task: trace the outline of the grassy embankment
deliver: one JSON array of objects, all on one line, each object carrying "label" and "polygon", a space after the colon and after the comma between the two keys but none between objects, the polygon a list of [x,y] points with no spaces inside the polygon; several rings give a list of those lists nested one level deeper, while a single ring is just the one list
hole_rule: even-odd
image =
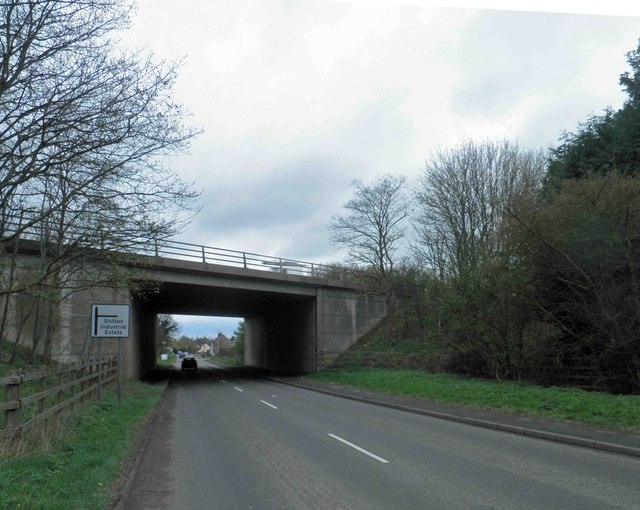
[{"label": "grassy embankment", "polygon": [[38,363],[31,363],[30,359],[29,352],[19,346],[16,351],[16,355],[13,362],[9,362],[14,348],[14,345],[6,341],[2,342],[2,347],[0,351],[0,376],[4,376],[7,371],[21,369],[27,372],[38,371],[42,365]]},{"label": "grassy embankment", "polygon": [[[0,446],[3,452],[0,456],[0,510],[29,509],[65,510],[71,508],[108,508],[114,496],[114,490],[132,454],[132,447],[138,433],[163,391],[162,387],[139,383],[124,384],[122,401],[119,405],[114,389],[106,390],[102,401],[89,402],[79,410],[48,426],[46,431],[41,430],[24,437],[20,446],[20,453],[9,454],[13,449],[4,444]],[[20,361],[10,366],[14,369],[26,363]],[[26,365],[25,369],[30,371],[36,368]],[[3,363],[0,370],[7,369],[7,364]]]},{"label": "grassy embankment", "polygon": [[483,408],[491,408],[526,415],[573,421],[601,427],[630,431],[640,431],[640,397],[604,394],[575,389],[554,387],[546,388],[525,383],[492,381],[468,378],[445,374],[433,374],[421,371],[377,369],[351,368],[337,371],[328,371],[308,376],[316,380],[336,383],[392,393]]}]

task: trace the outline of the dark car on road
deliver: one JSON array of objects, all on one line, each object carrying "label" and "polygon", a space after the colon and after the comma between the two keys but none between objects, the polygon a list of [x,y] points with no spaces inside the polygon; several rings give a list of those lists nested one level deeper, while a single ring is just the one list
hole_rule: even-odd
[{"label": "dark car on road", "polygon": [[182,370],[197,370],[198,367],[196,359],[192,356],[188,356],[183,359],[181,365]]}]

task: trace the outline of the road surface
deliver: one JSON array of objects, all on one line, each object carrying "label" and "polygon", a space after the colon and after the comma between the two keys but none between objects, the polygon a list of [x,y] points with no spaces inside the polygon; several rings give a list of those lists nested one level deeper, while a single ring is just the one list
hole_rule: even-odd
[{"label": "road surface", "polygon": [[579,510],[640,509],[640,463],[638,459],[483,429],[330,396],[265,380],[246,370],[216,368],[201,360],[198,372],[176,373],[144,454],[126,508],[130,509],[447,509],[484,510],[495,509],[574,509]]}]

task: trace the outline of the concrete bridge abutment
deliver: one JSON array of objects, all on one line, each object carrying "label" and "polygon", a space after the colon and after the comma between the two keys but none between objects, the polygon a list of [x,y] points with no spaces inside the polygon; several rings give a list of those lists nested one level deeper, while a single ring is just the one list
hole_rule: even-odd
[{"label": "concrete bridge abutment", "polygon": [[383,296],[326,288],[317,288],[315,298],[261,316],[248,318],[245,322],[245,360],[248,365],[282,371],[308,373],[322,369],[372,329],[386,315],[386,301]]}]

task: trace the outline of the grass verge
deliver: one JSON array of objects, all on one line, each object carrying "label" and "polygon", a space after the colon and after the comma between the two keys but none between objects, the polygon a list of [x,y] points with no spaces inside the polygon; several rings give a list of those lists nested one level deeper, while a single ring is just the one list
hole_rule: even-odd
[{"label": "grass verge", "polygon": [[162,393],[163,387],[139,383],[126,384],[121,405],[117,401],[117,397],[113,391],[106,392],[103,400],[91,403],[66,422],[67,429],[61,440],[51,448],[38,448],[18,457],[0,459],[0,509],[41,509],[54,510],[107,508],[113,497],[113,489],[130,457],[135,438]]},{"label": "grass verge", "polygon": [[323,372],[307,376],[315,380],[340,384],[446,402],[499,410],[531,416],[537,416],[577,422],[596,426],[628,431],[640,431],[640,400],[638,396],[604,394],[575,389],[554,387],[547,388],[524,383],[491,381],[463,377],[446,374],[433,374],[419,371],[380,369],[358,369]]},{"label": "grass verge", "polygon": [[168,354],[167,359],[168,360],[163,360],[159,355],[156,361],[156,365],[159,367],[171,367],[175,365],[177,360],[177,355],[175,354]]},{"label": "grass verge", "polygon": [[216,363],[228,366],[240,366],[244,365],[244,357],[237,356],[233,357],[227,356],[216,356],[211,358],[207,358]]}]

